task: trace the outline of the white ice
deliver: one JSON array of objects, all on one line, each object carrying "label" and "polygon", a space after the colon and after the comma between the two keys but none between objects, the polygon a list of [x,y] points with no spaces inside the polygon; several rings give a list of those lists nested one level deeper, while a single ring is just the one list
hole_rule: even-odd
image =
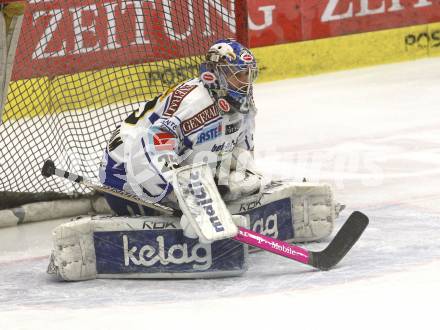
[{"label": "white ice", "polygon": [[[436,58],[256,85],[255,95],[259,110],[257,119],[256,154],[258,165],[267,176],[284,177],[329,183],[333,186],[337,200],[348,206],[337,221],[337,230],[352,210],[361,210],[369,216],[370,224],[360,241],[336,268],[327,272],[315,271],[306,266],[264,252],[250,256],[249,271],[243,277],[208,280],[98,280],[76,283],[56,282],[45,273],[51,245],[50,230],[61,222],[44,222],[0,230],[0,329],[122,329],[175,328],[236,329],[243,328],[374,329],[438,329],[440,279],[440,58]],[[309,250],[321,250],[329,240],[305,245]]]}]

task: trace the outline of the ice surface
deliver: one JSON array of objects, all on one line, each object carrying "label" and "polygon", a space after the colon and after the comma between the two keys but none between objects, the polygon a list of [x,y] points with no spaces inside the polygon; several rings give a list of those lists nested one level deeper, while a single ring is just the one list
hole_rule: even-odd
[{"label": "ice surface", "polygon": [[[334,188],[337,200],[348,206],[336,223],[338,229],[352,210],[361,210],[370,217],[370,224],[361,240],[336,268],[327,272],[315,271],[306,266],[263,252],[251,256],[248,272],[243,277],[208,280],[98,280],[76,283],[57,282],[45,274],[50,246],[50,230],[60,222],[47,222],[0,230],[0,329],[75,329],[168,328],[172,326],[188,328],[256,328],[292,327],[355,329],[394,329],[399,328],[438,329],[438,299],[440,292],[440,58],[336,73],[312,77],[256,85],[256,101],[260,111],[257,117],[256,156],[258,165],[267,176],[284,177],[330,183]],[[305,244],[306,248],[319,251],[329,243],[325,242]]]}]

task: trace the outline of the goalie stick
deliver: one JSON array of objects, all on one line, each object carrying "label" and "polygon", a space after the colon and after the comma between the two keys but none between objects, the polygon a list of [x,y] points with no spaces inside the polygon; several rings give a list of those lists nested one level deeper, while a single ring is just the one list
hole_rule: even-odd
[{"label": "goalie stick", "polygon": [[[367,226],[369,222],[368,217],[359,211],[356,211],[352,213],[333,239],[325,249],[321,251],[315,252],[269,237],[260,234],[242,227],[238,227],[238,234],[232,239],[308,265],[321,270],[328,270],[336,265],[350,250],[360,237]],[[47,160],[44,164],[42,170],[42,175],[46,177],[50,177],[54,175],[61,177],[101,192],[108,193],[113,195],[145,206],[162,212],[166,214],[179,216],[182,212],[157,203],[150,203],[130,194],[108,186],[95,184],[85,179],[81,176],[56,168],[53,160]]]},{"label": "goalie stick", "polygon": [[112,195],[135,203],[140,204],[168,215],[176,215],[174,210],[171,208],[160,204],[154,203],[148,203],[136,196],[109,186],[94,183],[86,179],[82,176],[65,171],[57,168],[52,160],[46,160],[43,166],[41,171],[42,175],[46,177],[50,177],[53,175],[60,177],[79,184],[83,186],[94,190]]}]

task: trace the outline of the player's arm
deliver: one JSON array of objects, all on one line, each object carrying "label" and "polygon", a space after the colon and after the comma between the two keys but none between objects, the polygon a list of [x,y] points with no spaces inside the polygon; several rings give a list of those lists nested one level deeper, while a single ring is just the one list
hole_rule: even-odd
[{"label": "player's arm", "polygon": [[140,131],[130,144],[133,147],[125,149],[126,157],[127,180],[131,189],[139,196],[153,202],[161,202],[165,197],[171,193],[173,189],[171,181],[171,170],[176,167],[179,163],[178,149],[181,142],[176,132],[163,125],[164,120],[160,119],[155,121],[152,125]]},{"label": "player's arm", "polygon": [[235,200],[243,196],[247,196],[259,192],[262,184],[262,177],[256,169],[254,158],[254,139],[253,139],[255,128],[255,112],[251,112],[246,117],[244,124],[244,128],[238,139],[237,144],[232,153],[231,166],[227,186],[222,188],[223,190],[223,197],[225,201],[230,201]]}]

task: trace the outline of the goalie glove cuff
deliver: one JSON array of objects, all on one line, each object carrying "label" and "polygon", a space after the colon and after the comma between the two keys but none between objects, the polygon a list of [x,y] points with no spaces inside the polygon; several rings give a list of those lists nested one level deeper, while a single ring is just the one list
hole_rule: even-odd
[{"label": "goalie glove cuff", "polygon": [[257,193],[261,191],[262,185],[262,178],[261,176],[250,171],[242,172],[232,171],[229,178],[228,186],[220,188],[219,187],[219,191],[226,192],[222,196],[225,201],[231,201],[236,200],[244,196],[252,195]]}]

